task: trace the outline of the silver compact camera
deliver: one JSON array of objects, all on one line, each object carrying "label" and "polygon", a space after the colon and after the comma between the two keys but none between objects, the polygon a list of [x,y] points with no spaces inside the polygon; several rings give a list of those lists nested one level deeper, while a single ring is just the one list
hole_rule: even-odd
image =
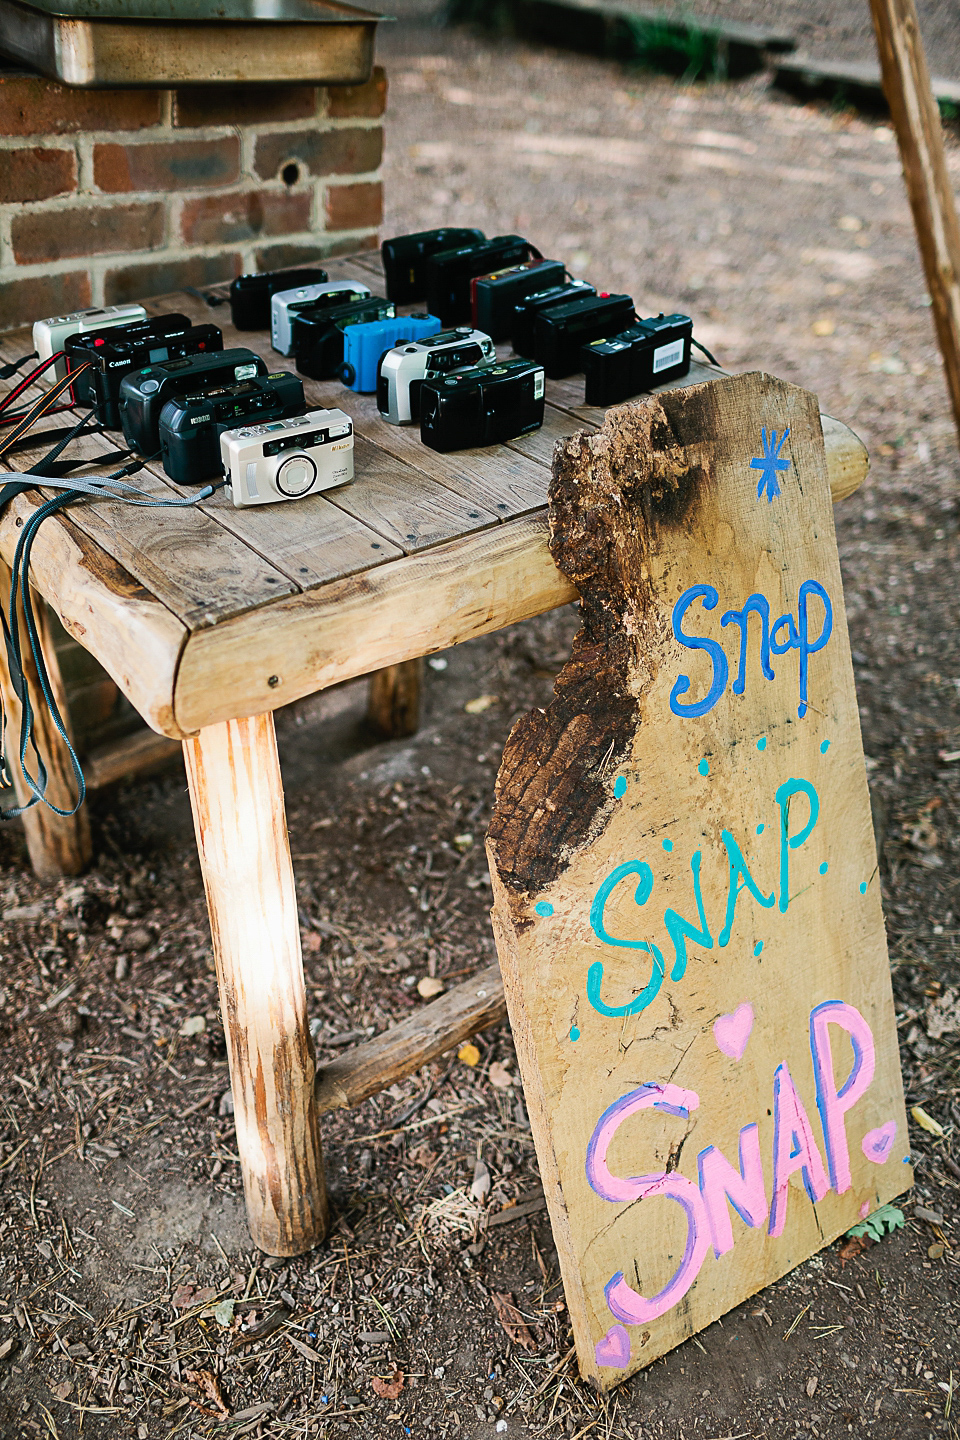
[{"label": "silver compact camera", "polygon": [[[63,350],[66,339],[74,335],[130,324],[146,319],[147,315],[143,306],[138,304],[121,304],[109,306],[91,308],[69,314],[49,317],[34,322],[32,334],[33,342],[39,360],[44,361]],[[59,380],[67,373],[65,361],[60,360],[54,368],[56,376]]]},{"label": "silver compact camera", "polygon": [[364,297],[370,295],[370,288],[361,282],[343,281],[326,281],[277,292],[271,298],[271,346],[285,357],[293,354],[293,321],[299,311],[315,305],[332,305],[346,303],[354,296]]},{"label": "silver compact camera", "polygon": [[442,331],[415,342],[397,345],[384,353],[379,362],[377,372],[377,406],[382,419],[396,425],[411,423],[419,417],[419,391],[425,379],[446,375],[456,370],[493,364],[496,359],[495,347],[491,337],[484,332],[465,326]]},{"label": "silver compact camera", "polygon": [[238,508],[298,499],[350,483],[354,478],[354,442],[353,423],[346,413],[338,409],[322,409],[286,419],[228,430],[221,434],[220,443],[227,493]]}]

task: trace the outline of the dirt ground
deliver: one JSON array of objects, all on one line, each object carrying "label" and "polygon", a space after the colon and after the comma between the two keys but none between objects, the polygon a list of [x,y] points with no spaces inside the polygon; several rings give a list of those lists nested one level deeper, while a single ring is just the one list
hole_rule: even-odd
[{"label": "dirt ground", "polygon": [[[264,1259],[246,1235],[210,944],[182,770],[92,800],[99,859],[89,876],[47,887],[32,879],[17,830],[0,831],[0,1432],[5,1437],[315,1436],[616,1437],[957,1437],[953,1400],[960,1373],[957,1282],[960,1094],[960,900],[956,885],[960,767],[957,451],[892,135],[887,125],[797,104],[750,85],[684,89],[601,63],[443,32],[402,30],[392,38],[386,233],[471,221],[493,234],[518,229],[587,278],[634,294],[640,311],[682,308],[725,366],[765,369],[808,387],[864,437],[874,461],[867,485],[835,511],[877,829],[908,1107],[922,1106],[938,1133],[911,1128],[917,1187],[903,1204],[907,1226],[869,1249],[832,1247],[600,1401],[577,1379],[558,1272],[508,1029],[477,1037],[478,1064],[450,1058],[322,1127],[337,1219],[327,1244],[290,1263]],[[483,841],[501,745],[516,715],[548,700],[577,623],[571,608],[434,657],[427,669],[425,722],[413,741],[377,743],[365,729],[362,681],[293,707],[279,717],[312,1014],[320,1061],[422,1004],[416,985],[428,974],[453,982],[493,959]]]}]

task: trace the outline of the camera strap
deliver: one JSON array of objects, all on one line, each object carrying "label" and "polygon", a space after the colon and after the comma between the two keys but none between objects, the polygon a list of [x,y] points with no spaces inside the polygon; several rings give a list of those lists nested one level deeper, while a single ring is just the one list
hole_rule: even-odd
[{"label": "camera strap", "polygon": [[707,348],[691,336],[691,344],[704,354],[710,363],[720,369],[719,363]]},{"label": "camera strap", "polygon": [[8,379],[13,375],[29,360],[38,358],[38,351],[33,351],[6,365],[0,368],[0,380],[4,380]]}]

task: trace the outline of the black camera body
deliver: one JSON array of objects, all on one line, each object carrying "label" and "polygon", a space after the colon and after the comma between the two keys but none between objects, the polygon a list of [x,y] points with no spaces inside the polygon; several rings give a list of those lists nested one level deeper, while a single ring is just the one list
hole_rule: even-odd
[{"label": "black camera body", "polygon": [[129,446],[145,456],[154,456],[160,451],[159,418],[164,405],[176,395],[198,393],[267,375],[267,366],[262,358],[246,348],[235,348],[213,353],[162,362],[127,374],[121,382],[119,407],[123,434]]},{"label": "black camera body", "polygon": [[304,414],[306,410],[302,382],[290,372],[278,372],[236,383],[217,387],[205,392],[178,395],[167,401],[160,414],[159,433],[162,463],[167,475],[180,485],[200,484],[223,473],[220,436],[226,430],[250,424],[255,425]]},{"label": "black camera body", "polygon": [[566,274],[564,263],[552,260],[540,259],[528,261],[473,278],[471,282],[471,302],[474,327],[490,335],[495,342],[509,340],[512,331],[514,310],[517,303],[527,295],[553,285],[563,284]]},{"label": "black camera body", "polygon": [[230,287],[229,296],[233,326],[239,330],[270,329],[272,295],[280,291],[316,283],[324,283],[327,279],[327,272],[317,267],[309,267],[290,270],[243,274],[234,279]]},{"label": "black camera body", "polygon": [[534,291],[515,303],[512,319],[511,343],[516,354],[530,358],[534,353],[534,329],[537,316],[554,305],[561,305],[572,299],[596,294],[595,287],[584,281],[574,280]]},{"label": "black camera body", "polygon": [[209,324],[194,327],[188,317],[177,312],[102,331],[70,336],[65,345],[68,370],[74,370],[86,362],[92,367],[78,376],[73,389],[77,404],[94,406],[98,423],[109,429],[121,429],[119,404],[121,380],[132,371],[161,361],[222,350],[222,333],[218,327]]},{"label": "black camera body", "polygon": [[548,377],[553,379],[563,378],[581,369],[581,349],[592,341],[614,335],[626,328],[636,319],[632,298],[623,294],[613,295],[602,294],[582,297],[542,310],[536,317],[534,328],[534,357],[543,366]]},{"label": "black camera body", "polygon": [[443,452],[502,443],[539,428],[543,423],[545,399],[544,370],[539,364],[523,359],[512,359],[494,365],[462,370],[443,377],[434,375],[424,380],[420,393],[420,434],[422,442],[435,450]]},{"label": "black camera body", "polygon": [[293,318],[292,337],[297,370],[307,377],[318,380],[332,379],[338,375],[344,356],[344,338],[343,331],[345,326],[395,318],[395,305],[381,297],[367,296],[343,305],[300,311]]},{"label": "black camera body", "polygon": [[609,406],[650,390],[657,385],[681,378],[690,372],[692,320],[680,313],[646,319],[607,339],[596,340],[583,347],[582,358],[586,380],[585,401],[586,405]]},{"label": "black camera body", "polygon": [[464,324],[471,322],[471,281],[477,276],[489,274],[500,269],[540,257],[538,251],[528,241],[517,235],[507,235],[472,244],[437,251],[427,257],[424,264],[426,280],[426,298],[429,312],[439,317],[444,326]]},{"label": "black camera body", "polygon": [[410,304],[425,298],[426,288],[425,259],[437,251],[485,241],[484,232],[478,229],[449,227],[395,237],[383,242],[381,250],[388,299],[397,304]]}]

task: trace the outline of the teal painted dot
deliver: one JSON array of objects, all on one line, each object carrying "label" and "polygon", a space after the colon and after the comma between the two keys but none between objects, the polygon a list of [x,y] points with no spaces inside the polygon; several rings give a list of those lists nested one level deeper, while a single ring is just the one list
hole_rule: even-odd
[{"label": "teal painted dot", "polygon": [[762,822],[756,828],[757,835],[764,833],[765,826]]},{"label": "teal painted dot", "polygon": [[822,862],[819,867],[819,873],[822,875],[826,874],[828,870],[828,862]]},{"label": "teal painted dot", "polygon": [[627,782],[624,776],[618,776],[615,781],[614,786],[614,792],[615,798],[622,798],[626,791],[627,787]]},{"label": "teal painted dot", "polygon": [[859,886],[859,890],[862,895],[866,893],[867,889],[867,882],[861,882]]},{"label": "teal painted dot", "polygon": [[578,1027],[572,1026],[569,1033],[570,1041],[576,1042],[580,1037],[580,1031]]},{"label": "teal painted dot", "polygon": [[663,850],[667,852],[671,852],[673,848],[673,842],[669,838],[665,838],[662,842],[662,846]]},{"label": "teal painted dot", "polygon": [[829,748],[831,743],[829,739],[825,739],[820,746],[820,750],[821,754],[825,754]]},{"label": "teal painted dot", "polygon": [[709,764],[706,757],[699,762],[698,770],[701,775],[706,776],[709,772]]},{"label": "teal painted dot", "polygon": [[538,902],[534,907],[537,914],[544,917],[552,916],[554,909],[553,905],[548,902]]},{"label": "teal painted dot", "polygon": [[754,951],[754,956],[759,956],[763,949],[764,942],[760,941],[755,944]]},{"label": "teal painted dot", "polygon": [[910,1164],[911,1159],[910,1155],[906,1155],[908,1156],[903,1157],[903,1161],[902,1163],[906,1164]]},{"label": "teal painted dot", "polygon": [[762,752],[766,749],[767,743],[767,737],[761,737],[757,743],[757,749]]}]

